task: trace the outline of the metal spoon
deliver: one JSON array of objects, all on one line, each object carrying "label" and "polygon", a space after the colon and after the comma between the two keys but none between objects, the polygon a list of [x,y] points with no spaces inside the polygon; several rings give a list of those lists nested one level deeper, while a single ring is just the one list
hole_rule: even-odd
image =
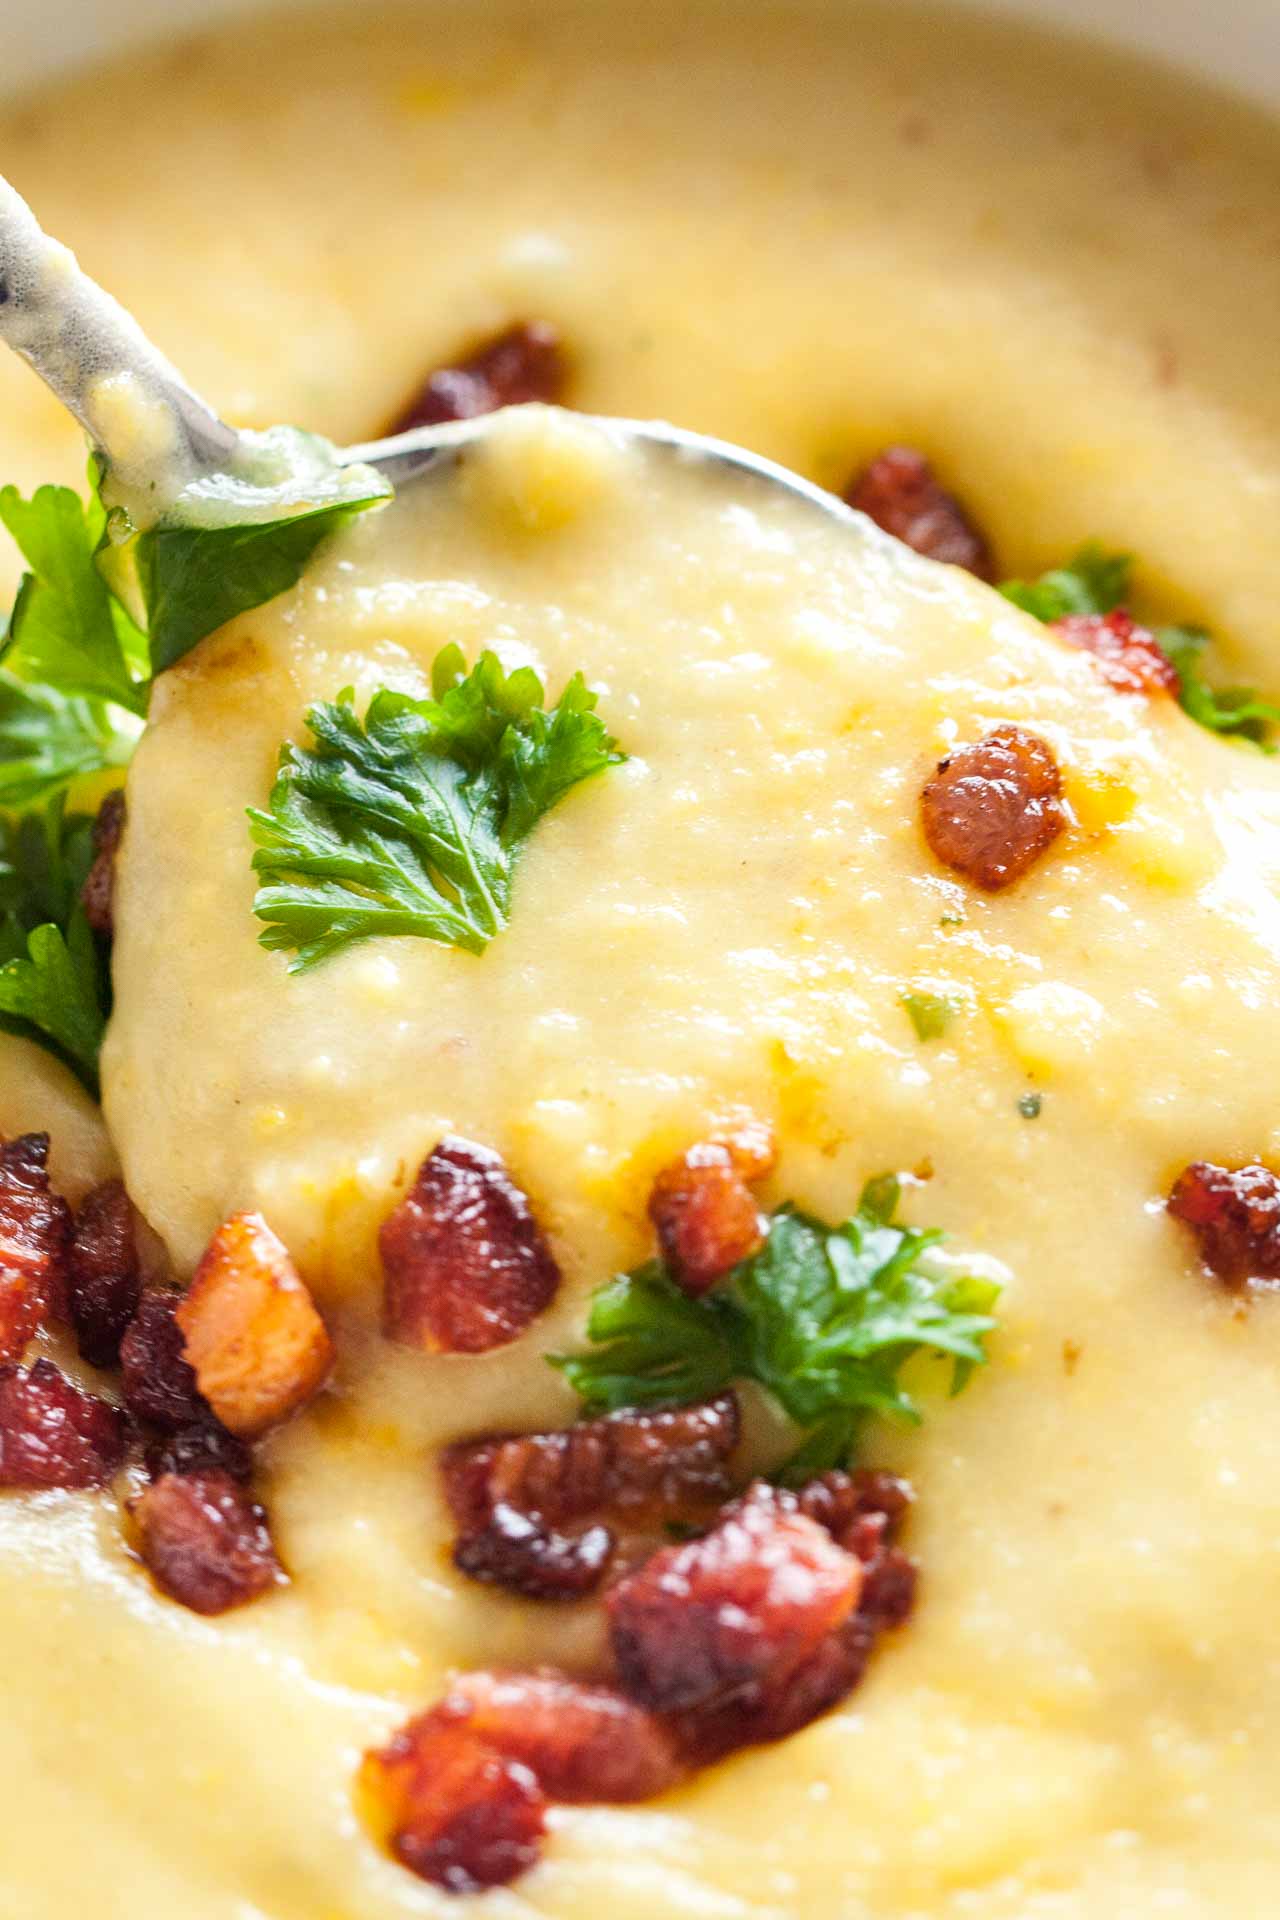
[{"label": "metal spoon", "polygon": [[[81,269],[71,251],[45,234],[22,196],[0,175],[0,338],[22,356],[84,427],[127,496],[152,488],[157,435],[164,436],[165,493],[173,499],[187,484],[236,469],[247,442],[200,398],[146,336],[131,315]],[[600,418],[613,437],[663,449],[690,463],[703,462],[749,481],[779,488],[853,527],[862,519],[836,497],[781,466],[732,444],[664,423]],[[340,450],[340,462],[372,464],[398,488],[430,471],[455,465],[460,451],[485,433],[491,415],[422,429]],[[133,416],[149,421],[154,430],[140,448],[118,432],[119,413],[110,401],[127,392]]]}]

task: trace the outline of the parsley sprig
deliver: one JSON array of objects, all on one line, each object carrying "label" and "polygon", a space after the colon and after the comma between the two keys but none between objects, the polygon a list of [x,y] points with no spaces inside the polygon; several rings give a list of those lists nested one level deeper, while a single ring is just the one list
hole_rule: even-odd
[{"label": "parsley sprig", "polygon": [[926,1352],[952,1361],[951,1392],[959,1392],[986,1358],[985,1337],[995,1324],[990,1312],[999,1289],[990,1281],[944,1274],[929,1256],[943,1237],[937,1231],[913,1229],[896,1220],[901,1184],[891,1175],[868,1182],[855,1214],[835,1229],[789,1206],[773,1213],[764,1247],[711,1292],[695,1300],[684,1293],[659,1259],[607,1283],[593,1297],[586,1331],[594,1351],[550,1357],[591,1412],[687,1401],[717,1393],[736,1380],[755,1380],[769,1391],[806,1437],[784,1472],[798,1479],[848,1460],[868,1416],[918,1423],[921,1411],[901,1376],[909,1361]]},{"label": "parsley sprig", "polygon": [[[1267,736],[1280,722],[1280,704],[1261,698],[1255,689],[1244,687],[1214,688],[1203,676],[1200,658],[1212,640],[1206,629],[1184,625],[1166,625],[1153,628],[1154,638],[1179,673],[1181,706],[1193,721],[1210,731],[1243,740],[1269,753],[1276,751]],[[1046,624],[1073,615],[1104,615],[1130,601],[1133,563],[1132,555],[1110,552],[1097,543],[1086,543],[1064,567],[1046,572],[1033,581],[1015,579],[1004,582],[999,590],[1007,599]]]},{"label": "parsley sprig", "polygon": [[548,711],[539,677],[527,666],[506,674],[496,656],[486,651],[469,673],[459,647],[449,645],[435,658],[430,699],[381,688],[372,698],[362,723],[355,712],[353,691],[311,707],[306,716],[315,748],[284,744],[269,810],[250,809],[254,869],[262,880],[253,909],[266,924],[260,943],[295,954],[289,971],[302,971],[357,940],[382,935],[414,935],[480,953],[508,921],[520,852],[540,819],[577,783],[626,758],[594,710],[597,699],[577,673]]},{"label": "parsley sprig", "polygon": [[326,443],[279,428],[251,438],[261,476],[228,482],[223,494],[212,482],[189,490],[159,525],[135,534],[104,506],[100,464],[91,462],[88,499],[63,486],[42,486],[27,500],[12,486],[0,490],[0,517],[28,564],[0,644],[0,806],[23,808],[51,797],[85,774],[127,764],[147,713],[152,679],[233,615],[253,608],[294,584],[320,541],[356,513],[387,498],[390,489],[367,469],[341,467]]},{"label": "parsley sprig", "polygon": [[0,816],[0,1028],[35,1038],[69,1062],[92,1094],[97,1092],[97,1059],[106,1020],[109,989],[103,958],[80,905],[80,891],[93,856],[90,816],[66,812],[61,796],[41,811],[31,811],[18,818]]}]

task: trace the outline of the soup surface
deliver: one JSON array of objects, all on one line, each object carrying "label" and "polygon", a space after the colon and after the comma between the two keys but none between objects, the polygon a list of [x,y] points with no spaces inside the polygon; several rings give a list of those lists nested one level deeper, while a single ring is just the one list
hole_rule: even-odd
[{"label": "soup surface", "polygon": [[[941,1920],[1267,1912],[1279,1839],[1280,1675],[1274,1653],[1280,1496],[1275,1301],[1241,1302],[1207,1279],[1160,1200],[1187,1161],[1275,1159],[1280,779],[1270,761],[1197,730],[1172,703],[1111,692],[1090,662],[967,577],[797,507],[644,462],[531,415],[451,494],[425,487],[340,535],[294,591],[213,637],[163,680],[131,777],[102,1123],[47,1055],[0,1040],[0,1128],[49,1127],[58,1184],[73,1197],[115,1164],[184,1276],[227,1212],[260,1206],[286,1241],[336,1333],[336,1385],[264,1446],[264,1492],[293,1584],[220,1623],[159,1598],[125,1550],[113,1500],[59,1493],[0,1504],[0,1631],[9,1648],[0,1741],[12,1845],[0,1865],[0,1912],[27,1920],[369,1920],[463,1910],[375,1849],[351,1802],[355,1759],[462,1666],[594,1659],[596,1615],[495,1597],[453,1573],[432,1453],[468,1431],[564,1423],[574,1403],[543,1353],[579,1341],[586,1292],[651,1249],[643,1209],[655,1167],[728,1113],[771,1121],[782,1149],[767,1195],[842,1218],[869,1174],[916,1169],[906,1210],[1005,1282],[991,1364],[955,1404],[928,1385],[922,1430],[873,1429],[868,1454],[912,1475],[922,1603],[846,1706],[782,1744],[736,1757],[648,1807],[560,1811],[542,1866],[476,1912],[629,1920]],[[6,109],[0,165],[230,417],[367,438],[435,365],[514,317],[554,321],[570,348],[572,404],[716,430],[834,486],[888,439],[923,445],[990,533],[1006,573],[1052,563],[1089,535],[1136,549],[1152,600],[1212,623],[1243,672],[1278,678],[1280,138],[1245,112],[1098,53],[908,11],[702,8],[583,14],[464,9],[248,27]],[[277,753],[314,699],[423,682],[439,647],[535,664],[552,694],[582,668],[630,759],[568,797],[527,849],[511,926],[482,958],[406,939],[365,944],[298,978],[256,944],[245,807],[265,805]],[[443,1130],[498,1147],[535,1204],[566,1276],[558,1304],[519,1344],[482,1359],[426,1358],[380,1338],[375,1228]],[[1071,826],[1018,887],[985,897],[937,864],[919,835],[918,793],[941,755],[1010,720],[1042,734],[1062,765]],[[25,485],[78,475],[79,445],[23,368],[0,364],[0,473]],[[950,997],[947,1032],[918,1038],[903,992]]]}]

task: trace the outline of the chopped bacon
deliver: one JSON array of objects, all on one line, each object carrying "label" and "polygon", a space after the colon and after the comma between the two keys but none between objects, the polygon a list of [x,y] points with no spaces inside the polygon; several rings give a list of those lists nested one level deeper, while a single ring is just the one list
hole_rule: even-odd
[{"label": "chopped bacon", "polygon": [[1280,1180],[1268,1167],[1255,1163],[1234,1169],[1199,1161],[1188,1166],[1177,1178],[1168,1200],[1169,1211],[1193,1230],[1204,1266],[1227,1285],[1236,1289],[1251,1281],[1268,1282],[1280,1279]]},{"label": "chopped bacon", "polygon": [[67,1260],[66,1309],[83,1357],[98,1368],[117,1364],[122,1337],[137,1308],[141,1290],[141,1274],[133,1209],[121,1180],[111,1179],[94,1188],[82,1203],[75,1222]]},{"label": "chopped bacon", "polygon": [[881,452],[856,476],[843,496],[848,504],[868,515],[877,525],[929,559],[960,566],[986,581],[994,579],[994,565],[989,544],[956,498],[940,485],[928,460],[916,449],[895,445]]},{"label": "chopped bacon", "polygon": [[31,1133],[0,1143],[0,1363],[18,1360],[47,1315],[65,1282],[65,1256],[70,1227],[70,1212],[64,1201],[50,1191],[47,1167],[49,1136],[44,1133]]},{"label": "chopped bacon", "polygon": [[438,1724],[463,1724],[497,1752],[528,1767],[550,1799],[562,1802],[623,1804],[652,1798],[675,1783],[682,1771],[673,1738],[664,1723],[611,1686],[577,1681],[552,1670],[532,1672],[473,1672],[459,1677],[433,1714]]},{"label": "chopped bacon", "polygon": [[1116,609],[1104,615],[1069,615],[1054,622],[1051,629],[1071,644],[1090,653],[1103,680],[1121,692],[1149,695],[1168,693],[1176,697],[1181,687],[1180,675],[1151,631],[1136,623],[1126,610]]},{"label": "chopped bacon", "polygon": [[454,1550],[454,1564],[471,1578],[538,1600],[576,1600],[593,1591],[601,1583],[614,1552],[614,1537],[607,1527],[594,1524],[575,1536],[558,1532],[538,1517],[500,1502],[494,1507],[484,1527],[461,1537]]},{"label": "chopped bacon", "polygon": [[624,1690],[655,1711],[706,1710],[739,1695],[771,1690],[786,1682],[856,1608],[862,1581],[862,1565],[801,1511],[793,1498],[759,1486],[728,1510],[713,1531],[693,1542],[663,1549],[613,1588],[606,1599],[611,1644]]},{"label": "chopped bacon", "polygon": [[383,1224],[379,1241],[385,1274],[384,1324],[389,1337],[429,1352],[480,1353],[511,1342],[548,1306],[559,1286],[560,1272],[522,1193],[509,1179],[500,1156],[486,1148],[451,1136],[443,1140],[421,1165],[413,1189]]},{"label": "chopped bacon", "polygon": [[777,1155],[772,1135],[757,1127],[735,1136],[697,1143],[656,1177],[648,1208],[666,1262],[683,1290],[696,1297],[705,1292],[729,1270],[761,1248],[767,1227],[747,1183],[762,1178],[771,1168]]},{"label": "chopped bacon", "polygon": [[158,1586],[168,1596],[194,1612],[214,1616],[247,1602],[286,1580],[272,1542],[264,1511],[229,1474],[214,1467],[187,1474],[165,1473],[138,1496],[131,1509],[138,1534],[138,1551]]},{"label": "chopped bacon", "polygon": [[183,1336],[174,1314],[181,1296],[174,1291],[158,1288],[144,1291],[120,1345],[123,1399],[131,1414],[171,1433],[208,1423],[214,1417],[198,1388],[195,1373],[185,1358]]},{"label": "chopped bacon", "polygon": [[1060,771],[1051,749],[1038,735],[1006,723],[989,732],[982,740],[945,758],[922,792],[923,828],[928,845],[939,860],[986,890],[998,891],[1018,880],[1052,844],[1066,824]]},{"label": "chopped bacon", "polygon": [[529,1768],[496,1752],[464,1724],[444,1723],[429,1713],[409,1722],[383,1748],[365,1754],[361,1777],[366,1799],[395,1856],[419,1877],[456,1894],[470,1893],[508,1883],[537,1862],[545,1829],[546,1798]]},{"label": "chopped bacon", "polygon": [[225,1428],[243,1437],[254,1437],[290,1415],[314,1396],[329,1373],[333,1359],[333,1346],[308,1290],[295,1269],[287,1251],[259,1213],[237,1213],[218,1228],[174,1314],[201,1393]]},{"label": "chopped bacon", "polygon": [[727,1392],[710,1401],[668,1409],[629,1409],[563,1429],[522,1435],[498,1435],[455,1444],[446,1450],[442,1461],[447,1497],[461,1533],[468,1534],[485,1527],[496,1504],[503,1503],[556,1525],[596,1515],[643,1515],[657,1520],[688,1517],[720,1506],[730,1491],[726,1464],[740,1441],[740,1418],[736,1396]]},{"label": "chopped bacon", "polygon": [[124,1458],[128,1425],[120,1409],[102,1399],[81,1391],[48,1360],[38,1359],[29,1370],[11,1365],[0,1366],[0,1486],[27,1489],[68,1489],[98,1487],[111,1478]]},{"label": "chopped bacon", "polygon": [[104,798],[99,808],[92,831],[94,858],[81,890],[81,903],[90,927],[98,934],[108,937],[113,933],[113,903],[115,862],[125,823],[126,807],[124,789],[115,789]]},{"label": "chopped bacon", "polygon": [[215,1468],[225,1472],[241,1484],[247,1484],[252,1476],[253,1464],[251,1451],[246,1443],[232,1434],[211,1418],[155,1440],[146,1446],[144,1457],[150,1479],[156,1480],[167,1474],[192,1474]]},{"label": "chopped bacon", "polygon": [[691,1763],[702,1765],[744,1746],[787,1737],[839,1703],[859,1684],[880,1631],[903,1623],[914,1605],[917,1576],[916,1564],[892,1542],[913,1496],[907,1483],[891,1475],[832,1473],[810,1483],[796,1494],[757,1484],[739,1505],[767,1513],[803,1513],[832,1534],[862,1565],[862,1581],[855,1609],[794,1665],[765,1674],[755,1683],[676,1716],[682,1749]]},{"label": "chopped bacon", "polygon": [[567,362],[558,330],[546,322],[516,323],[451,365],[431,372],[421,389],[387,429],[392,435],[420,427],[476,417],[506,406],[533,401],[552,403],[560,400],[567,380]]}]

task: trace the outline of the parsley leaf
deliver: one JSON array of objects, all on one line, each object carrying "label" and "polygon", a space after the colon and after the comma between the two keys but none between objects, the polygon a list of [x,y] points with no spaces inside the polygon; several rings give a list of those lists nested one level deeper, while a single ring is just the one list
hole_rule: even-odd
[{"label": "parsley leaf", "polygon": [[0,490],[0,517],[28,563],[11,616],[2,658],[9,672],[27,682],[44,683],[57,692],[111,703],[139,715],[145,712],[145,696],[130,668],[125,647],[137,658],[142,649],[140,636],[122,607],[113,601],[94,559],[105,534],[106,513],[96,495],[86,504],[69,487],[43,486],[27,501],[11,486]]},{"label": "parsley leaf", "polygon": [[1128,598],[1132,568],[1132,555],[1110,552],[1099,543],[1091,542],[1083,545],[1064,567],[1046,572],[1033,581],[1014,579],[1001,583],[998,590],[1009,601],[1046,624],[1074,615],[1103,615],[1113,610]]},{"label": "parsley leaf", "polygon": [[60,790],[82,774],[127,763],[147,712],[152,678],[229,619],[295,584],[320,541],[358,512],[389,497],[390,487],[371,468],[342,465],[328,443],[286,428],[244,436],[243,471],[212,476],[188,488],[158,525],[138,535],[103,504],[100,463],[91,462],[88,501],[67,487],[43,486],[27,500],[12,486],[0,490],[0,517],[28,563],[6,631],[0,633],[0,805],[27,806]]},{"label": "parsley leaf", "polygon": [[108,703],[67,695],[46,684],[26,683],[0,668],[0,807],[24,808],[58,793],[77,777],[109,767],[125,766],[131,756],[142,725],[130,714]]},{"label": "parsley leaf", "polygon": [[98,949],[78,899],[92,856],[92,820],[85,815],[65,813],[60,798],[42,813],[29,813],[17,818],[0,816],[0,1026],[40,1040],[68,1059],[92,1094],[97,1092],[97,1059],[106,1020],[108,983]]},{"label": "parsley leaf", "polygon": [[659,1260],[609,1282],[593,1297],[587,1331],[595,1351],[551,1357],[590,1411],[690,1400],[718,1392],[736,1379],[752,1379],[764,1386],[807,1437],[784,1471],[787,1477],[803,1477],[849,1459],[864,1420],[874,1414],[916,1424],[921,1412],[900,1376],[907,1362],[922,1352],[950,1357],[954,1393],[986,1358],[984,1343],[997,1288],[984,1280],[944,1276],[928,1256],[942,1236],[898,1223],[899,1181],[888,1175],[866,1186],[855,1214],[836,1229],[787,1206],[772,1215],[765,1245],[710,1293],[694,1300],[682,1292]]},{"label": "parsley leaf", "polygon": [[176,662],[209,633],[237,615],[264,603],[295,584],[321,541],[360,512],[390,498],[391,486],[372,467],[342,464],[327,440],[278,426],[261,433],[243,433],[241,465],[234,474],[217,474],[188,486],[158,525],[143,532],[132,546],[137,583],[146,612],[152,672],[158,673]]},{"label": "parsley leaf", "polygon": [[[1200,672],[1200,658],[1212,638],[1202,627],[1171,625],[1154,628],[1155,640],[1180,674],[1179,703],[1193,721],[1210,731],[1250,742],[1266,753],[1276,751],[1267,738],[1270,728],[1280,724],[1280,704],[1262,699],[1255,689],[1239,687],[1213,689]],[[1000,584],[1000,594],[1046,624],[1071,615],[1105,615],[1130,599],[1132,555],[1111,553],[1096,542],[1084,545],[1064,568],[1045,573],[1033,581],[1011,580]]]},{"label": "parsley leaf", "polygon": [[595,712],[596,698],[576,674],[549,711],[537,675],[527,667],[505,674],[496,656],[486,652],[468,674],[458,647],[450,645],[435,659],[431,699],[381,689],[372,696],[363,724],[355,714],[352,691],[311,708],[306,717],[317,744],[313,750],[285,743],[268,811],[250,809],[254,869],[262,879],[253,910],[266,924],[262,945],[295,952],[290,971],[301,971],[356,940],[381,935],[414,935],[480,952],[508,923],[515,872],[523,844],[545,813],[576,783],[625,758]]},{"label": "parsley leaf", "polygon": [[1270,729],[1280,723],[1280,705],[1260,698],[1255,689],[1241,687],[1218,689],[1211,688],[1200,671],[1200,658],[1211,638],[1204,629],[1187,626],[1164,626],[1154,632],[1159,645],[1176,668],[1180,678],[1179,702],[1191,718],[1210,731],[1247,740],[1267,753],[1276,751],[1266,738]]},{"label": "parsley leaf", "polygon": [[899,998],[910,1019],[918,1039],[924,1042],[942,1037],[963,1005],[957,996],[907,988],[900,993]]}]

